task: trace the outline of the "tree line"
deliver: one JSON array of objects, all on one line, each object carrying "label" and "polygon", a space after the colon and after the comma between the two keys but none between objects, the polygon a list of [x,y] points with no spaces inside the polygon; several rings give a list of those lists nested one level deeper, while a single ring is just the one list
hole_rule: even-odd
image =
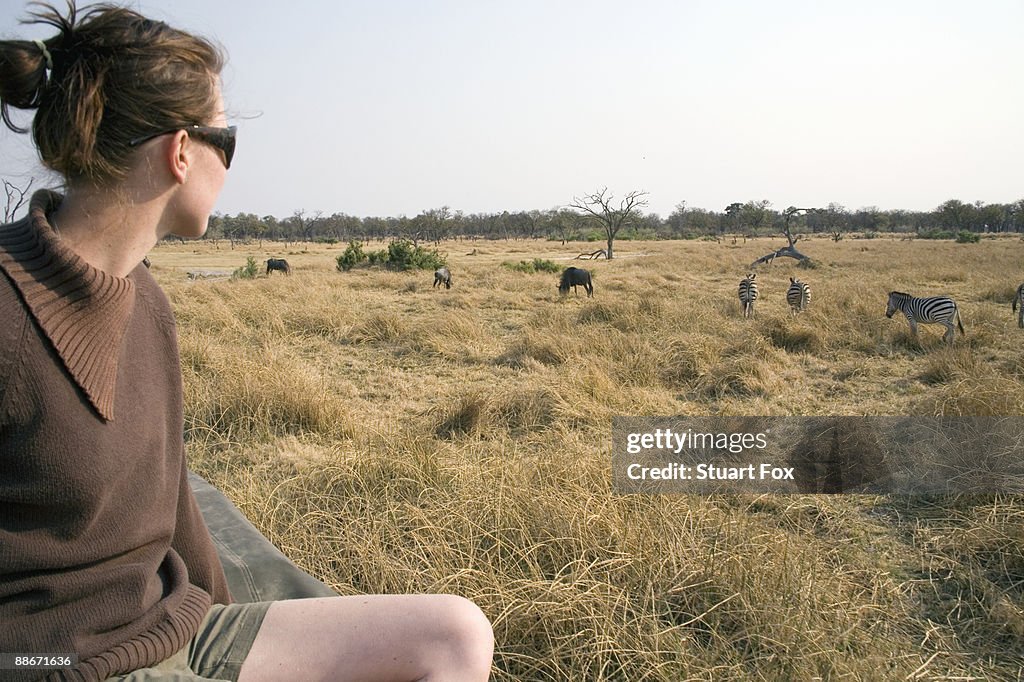
[{"label": "tree line", "polygon": [[[408,239],[413,242],[439,242],[450,239],[543,239],[567,241],[606,241],[606,230],[597,215],[579,209],[583,202],[576,201],[574,206],[539,210],[492,213],[463,213],[447,206],[426,210],[414,217],[359,217],[341,213],[329,214],[299,210],[285,218],[247,213],[212,215],[206,239],[242,241],[262,240],[342,243],[354,240]],[[895,232],[927,237],[954,236],[963,231],[974,233],[1024,233],[1024,199],[1008,204],[967,203],[952,198],[931,211],[883,210],[871,206],[852,210],[836,203],[804,210],[799,216],[792,216],[791,230],[799,234],[827,234],[837,239],[850,232],[867,233]],[[781,234],[786,226],[786,211],[774,209],[770,200],[735,202],[718,211],[690,207],[681,201],[667,218],[633,209],[616,228],[616,239],[674,239],[719,238],[727,234],[753,237]]]},{"label": "tree line", "polygon": [[[665,219],[656,213],[644,213],[646,191],[628,192],[616,208],[607,188],[575,198],[568,206],[542,210],[489,213],[465,213],[446,206],[427,210],[414,217],[359,217],[341,213],[328,214],[298,210],[286,218],[248,213],[212,215],[205,239],[249,242],[254,240],[332,242],[403,239],[413,242],[439,242],[449,239],[551,239],[565,241],[610,241],[614,239],[675,239],[720,238],[727,234],[752,237],[782,234],[790,228],[794,234],[828,234],[837,240],[850,231],[864,234],[894,232],[926,237],[955,237],[961,233],[1024,233],[1024,199],[1008,204],[948,200],[931,211],[882,210],[872,206],[851,210],[835,202],[818,208],[776,210],[768,200],[733,202],[720,211],[691,207],[681,201]],[[6,196],[3,221],[11,221],[27,204],[32,182],[23,188],[4,179],[3,184]]]}]

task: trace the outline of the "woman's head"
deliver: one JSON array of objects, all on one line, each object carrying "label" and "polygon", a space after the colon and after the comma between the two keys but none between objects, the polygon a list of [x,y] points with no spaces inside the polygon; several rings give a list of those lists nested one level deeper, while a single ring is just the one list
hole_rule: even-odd
[{"label": "woman's head", "polygon": [[64,15],[51,5],[37,3],[27,22],[53,26],[59,33],[41,42],[18,40],[0,41],[0,110],[4,123],[13,130],[25,133],[12,120],[11,109],[37,109],[31,130],[42,162],[72,183],[110,184],[123,180],[131,167],[136,141],[161,131],[213,123],[221,114],[219,77],[224,61],[221,51],[209,42],[128,9],[110,5],[96,5],[79,12],[71,0]]}]

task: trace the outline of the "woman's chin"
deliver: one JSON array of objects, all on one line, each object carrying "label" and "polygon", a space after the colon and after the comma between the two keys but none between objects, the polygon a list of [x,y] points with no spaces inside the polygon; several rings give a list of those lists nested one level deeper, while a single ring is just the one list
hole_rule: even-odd
[{"label": "woman's chin", "polygon": [[184,239],[197,239],[202,237],[206,234],[208,227],[208,222],[205,222],[195,225],[182,226],[171,231],[170,235]]}]

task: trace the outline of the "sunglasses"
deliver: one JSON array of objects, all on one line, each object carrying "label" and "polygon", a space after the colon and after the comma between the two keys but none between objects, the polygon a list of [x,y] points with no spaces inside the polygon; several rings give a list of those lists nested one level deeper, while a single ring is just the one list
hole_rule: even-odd
[{"label": "sunglasses", "polygon": [[129,141],[129,147],[135,147],[157,137],[183,130],[191,137],[214,146],[223,152],[225,168],[229,170],[235,149],[237,126],[215,127],[192,125],[190,126],[181,126],[152,133]]}]

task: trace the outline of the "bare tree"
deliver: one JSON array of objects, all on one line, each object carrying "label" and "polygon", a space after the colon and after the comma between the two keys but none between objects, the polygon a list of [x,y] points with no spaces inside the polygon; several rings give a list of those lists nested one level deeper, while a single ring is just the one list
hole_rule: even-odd
[{"label": "bare tree", "polygon": [[578,225],[583,219],[580,215],[569,210],[561,209],[551,209],[550,211],[552,224],[563,246],[578,229]]},{"label": "bare tree", "polygon": [[437,209],[426,210],[414,219],[417,236],[421,234],[437,244],[450,235],[454,216],[449,206],[445,205]]},{"label": "bare tree", "polygon": [[30,179],[27,185],[23,188],[17,186],[5,179],[2,180],[6,196],[6,202],[4,212],[3,222],[8,223],[13,221],[15,216],[27,200],[34,179]]},{"label": "bare tree", "polygon": [[799,252],[795,247],[797,239],[793,237],[791,229],[791,219],[795,216],[802,212],[812,211],[816,209],[789,207],[784,212],[785,219],[784,226],[784,233],[788,242],[787,246],[780,248],[773,252],[765,255],[751,263],[751,268],[761,263],[771,263],[776,257],[791,257],[801,262],[811,260],[807,256]]},{"label": "bare tree", "polygon": [[597,192],[574,198],[569,206],[597,220],[600,225],[604,228],[607,239],[607,259],[613,259],[613,243],[616,235],[622,227],[635,221],[639,216],[641,207],[647,206],[647,191],[635,190],[627,194],[620,202],[618,208],[612,207],[613,195],[608,193],[607,187]]},{"label": "bare tree", "polygon": [[835,202],[831,202],[822,212],[825,224],[828,230],[831,233],[833,242],[838,242],[842,240],[844,232],[848,226],[849,220],[849,214],[845,207]]},{"label": "bare tree", "polygon": [[306,217],[306,209],[296,209],[291,217],[286,219],[296,239],[312,242],[316,240],[319,230],[327,220],[320,210],[314,212],[313,217]]}]

